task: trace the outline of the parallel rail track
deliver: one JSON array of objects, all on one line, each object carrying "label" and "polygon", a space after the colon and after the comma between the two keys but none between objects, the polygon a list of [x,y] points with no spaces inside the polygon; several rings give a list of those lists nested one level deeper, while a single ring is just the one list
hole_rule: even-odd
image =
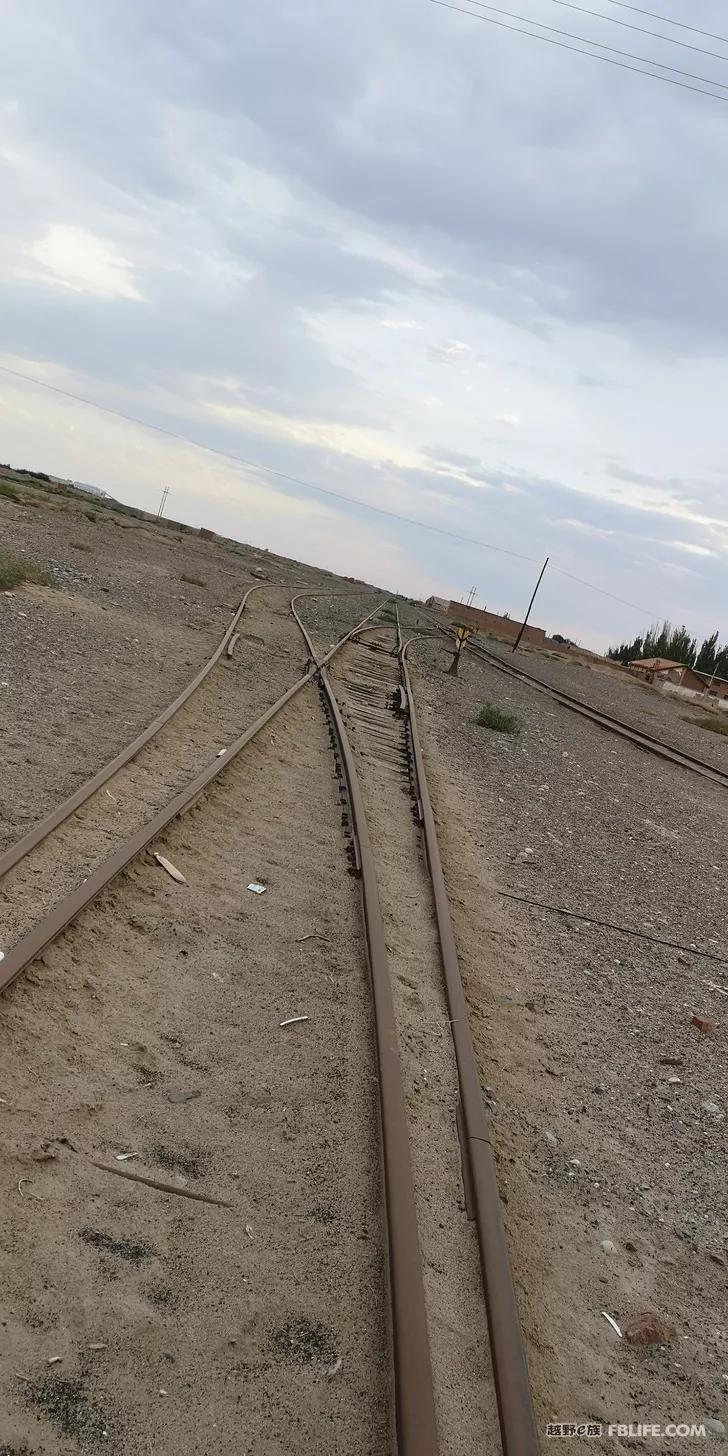
[{"label": "parallel rail track", "polygon": [[[354,756],[341,709],[326,668],[373,621],[380,605],[320,657],[296,607],[301,596],[321,595],[311,591],[291,600],[291,609],[310,652],[306,671],[216,759],[195,776],[11,947],[0,965],[0,992],[6,990],[29,965],[174,819],[192,806],[240,753],[306,686],[319,681],[339,754],[355,846],[355,866],[361,878],[363,912],[370,965],[380,1092],[381,1133],[389,1258],[389,1283],[397,1456],[437,1456],[440,1447],[407,1112],[384,925],[373,853]],[[367,680],[360,681],[359,707],[397,772],[401,771],[398,747],[393,748],[387,720],[404,722],[405,754],[426,848],[460,1094],[458,1114],[465,1193],[475,1221],[504,1456],[535,1456],[539,1449],[524,1349],[499,1200],[491,1140],[471,1036],[417,726],[405,645],[397,622],[387,666],[379,674],[384,686],[398,676],[399,690],[383,711],[380,703],[367,703]],[[232,639],[247,594],[214,655],[181,696],[136,740],[6,853],[0,863],[0,874],[17,865],[154,736],[202,681]]]},{"label": "parallel rail track", "polygon": [[0,855],[0,879],[24,859],[27,855],[83,805],[92,795],[102,788],[146,747],[175,716],[206,679],[225,651],[229,656],[238,635],[237,629],[251,594],[261,588],[258,584],[248,588],[215,650],[176,698],[133,740],[95,774],[39,821],[24,835]]},{"label": "parallel rail track", "polygon": [[[399,697],[390,692],[389,713],[404,716],[412,785],[428,863],[460,1093],[458,1113],[465,1190],[476,1225],[502,1445],[504,1456],[536,1456],[539,1446],[525,1351],[499,1197],[490,1128],[481,1089],[415,713],[414,695],[406,661],[409,644],[403,642],[397,613],[395,654],[399,669]],[[376,871],[354,755],[336,694],[323,663],[319,678],[342,764],[361,873],[363,910],[367,932],[376,1027],[385,1181],[389,1231],[391,1300],[399,1456],[434,1456],[439,1448],[422,1276],[417,1257],[417,1221],[397,1033]],[[396,768],[396,748],[388,732],[380,694],[387,675],[373,666],[348,686],[354,691],[357,715],[376,742],[379,756]],[[297,615],[312,658],[316,653],[310,636]]]},{"label": "parallel rail track", "polygon": [[[4,992],[37,956],[41,954],[172,821],[190,808],[228,765],[315,676],[318,669],[313,665],[223,752],[196,775],[168,802],[99,864],[80,885],[64,896],[9,949],[0,963],[0,993]],[[21,863],[42,840],[46,838],[142,748],[174,714],[203,678],[199,673],[183,694],[133,743],[38,824],[9,850],[0,865],[0,876]],[[202,673],[206,675],[229,641],[236,625],[237,613],[216,652]],[[344,646],[353,633],[348,633],[326,654],[326,663]],[[380,607],[375,607],[365,621],[376,614]]]}]

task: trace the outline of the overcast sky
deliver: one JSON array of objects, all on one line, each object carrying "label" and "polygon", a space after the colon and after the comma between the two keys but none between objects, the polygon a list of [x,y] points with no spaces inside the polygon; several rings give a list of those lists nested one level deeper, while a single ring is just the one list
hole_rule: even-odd
[{"label": "overcast sky", "polygon": [[[7,1],[3,8],[0,164],[3,224],[0,242],[0,364],[280,471],[459,534],[463,543],[394,521],[194,449],[0,374],[0,459],[90,481],[150,508],[169,483],[171,515],[406,592],[457,596],[477,585],[477,604],[521,614],[542,558],[648,611],[628,609],[550,569],[533,620],[597,646],[649,625],[650,615],[667,614],[703,634],[718,625],[727,638],[728,480],[725,440],[728,387],[728,102],[716,101],[578,56],[421,0],[256,0],[242,7],[226,0]],[[501,0],[508,9],[728,84],[728,65],[542,0]],[[726,0],[659,0],[663,12],[728,37]],[[606,0],[585,0],[591,8],[728,55],[725,45],[645,19]]]}]

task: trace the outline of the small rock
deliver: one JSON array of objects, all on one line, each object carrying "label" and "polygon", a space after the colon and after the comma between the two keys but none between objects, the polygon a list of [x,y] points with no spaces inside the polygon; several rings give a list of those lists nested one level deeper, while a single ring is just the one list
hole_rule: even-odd
[{"label": "small rock", "polygon": [[581,1168],[581,1162],[578,1158],[574,1157],[574,1158],[570,1159],[570,1165],[577,1168]]},{"label": "small rock", "polygon": [[676,1332],[675,1327],[669,1324],[653,1311],[644,1311],[630,1318],[623,1330],[623,1336],[630,1344],[665,1344],[676,1339]]},{"label": "small rock", "polygon": [[727,1433],[726,1426],[721,1420],[712,1418],[706,1418],[703,1423],[707,1431],[716,1436],[721,1437],[725,1437]]},{"label": "small rock", "polygon": [[625,1248],[627,1252],[633,1253],[637,1253],[637,1247],[633,1241],[627,1240],[625,1243]]},{"label": "small rock", "polygon": [[608,1239],[605,1239],[601,1241],[600,1247],[605,1254],[610,1255],[617,1252],[616,1246],[612,1240]]},{"label": "small rock", "polygon": [[723,1255],[716,1251],[708,1251],[709,1258],[715,1263],[721,1266],[725,1266],[726,1261]]},{"label": "small rock", "polygon": [[715,1023],[709,1018],[694,1014],[691,1018],[691,1024],[693,1025],[704,1034],[711,1034],[715,1028]]},{"label": "small rock", "polygon": [[178,1090],[172,1089],[167,1094],[167,1100],[171,1103],[185,1103],[201,1096],[200,1090],[190,1091]]},{"label": "small rock", "polygon": [[553,1132],[546,1130],[543,1135],[544,1139],[549,1145],[553,1147],[557,1146],[558,1141],[556,1136]]},{"label": "small rock", "polygon": [[701,1103],[701,1107],[706,1113],[721,1116],[721,1109],[715,1102],[709,1101],[705,1101]]}]

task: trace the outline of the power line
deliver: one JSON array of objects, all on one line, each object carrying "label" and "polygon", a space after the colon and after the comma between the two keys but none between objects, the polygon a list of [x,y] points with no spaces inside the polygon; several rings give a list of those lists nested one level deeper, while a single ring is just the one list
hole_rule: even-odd
[{"label": "power line", "polygon": [[287,482],[368,511],[430,532],[514,558],[529,562],[537,560],[520,553],[416,519],[332,490],[291,475],[265,464],[248,459],[191,438],[161,426],[84,397],[0,364],[0,371],[91,408],[99,410],[115,417],[238,464],[273,476]]},{"label": "power line", "polygon": [[605,50],[619,56],[656,66],[663,70],[667,70],[674,74],[728,90],[728,83],[724,83],[660,62],[655,59],[620,49],[594,39],[573,33],[531,18],[485,3],[485,0],[469,0],[470,5],[500,15],[521,21],[560,36]]},{"label": "power line", "polygon": [[[539,564],[537,559],[467,536],[400,514],[295,477],[269,466],[195,440],[180,433],[89,399],[1,364],[1,372],[90,408],[97,410],[221,458],[273,476],[287,482],[360,508],[445,537],[534,564]],[[552,571],[656,621],[662,617],[663,613],[647,610],[572,574],[552,563]]]},{"label": "power line", "polygon": [[663,41],[721,61],[728,61],[728,56],[646,28],[632,23],[621,20],[616,17],[589,9],[570,0],[552,0],[552,3],[616,25]]},{"label": "power line", "polygon": [[429,3],[461,13],[515,33],[526,35],[582,56],[588,57],[637,74],[641,74],[655,80],[724,102],[728,101],[728,97],[669,77],[658,75],[654,72],[605,56],[581,49],[532,30],[527,30],[481,14],[477,11],[464,8],[444,0],[429,0]]},{"label": "power line", "polygon": [[573,581],[634,610],[648,617],[653,621],[659,620],[664,614],[647,610],[589,582],[588,582],[553,564],[552,570]]},{"label": "power line", "polygon": [[728,38],[712,33],[685,23],[647,10],[627,3],[626,0],[608,0],[608,2],[623,8],[689,31],[728,45]]}]

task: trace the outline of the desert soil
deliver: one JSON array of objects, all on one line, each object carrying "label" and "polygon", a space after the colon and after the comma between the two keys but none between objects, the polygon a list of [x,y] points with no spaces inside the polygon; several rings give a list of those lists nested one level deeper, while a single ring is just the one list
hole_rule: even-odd
[{"label": "desert soil", "polygon": [[[393,1415],[371,1006],[358,889],[347,868],[338,789],[320,697],[309,687],[155,845],[186,874],[178,885],[145,853],[0,1001],[0,1115],[4,1234],[0,1256],[0,1453],[8,1456],[69,1456],[80,1449],[148,1456],[248,1451],[258,1456],[380,1456],[392,1448]],[[430,640],[413,647],[414,688],[477,1052],[492,1113],[511,1251],[541,1431],[548,1420],[728,1422],[726,1160],[728,966],[694,955],[691,945],[725,956],[725,799],[719,789],[639,751],[470,658],[453,680],[443,648]],[[208,542],[98,506],[44,497],[32,507],[18,484],[18,503],[0,495],[2,543],[39,560],[51,583],[0,594],[2,765],[0,847],[10,842],[146,725],[211,654],[246,586],[266,575],[243,619],[235,658],[220,663],[160,742],[65,841],[66,868],[47,846],[34,861],[37,897],[8,876],[0,944],[5,944],[300,675],[306,656],[281,583],[350,592],[353,584],[235,543]],[[354,723],[387,923],[423,1227],[443,1451],[465,1451],[457,1430],[496,1442],[472,1255],[451,1128],[454,1091],[422,857],[407,795]],[[721,763],[725,744],[683,722],[683,709],[601,672],[539,662],[527,667],[610,710]],[[363,616],[373,593],[305,601],[302,612],[321,651]],[[681,941],[679,952],[504,898],[503,890]],[[631,1347],[610,1329],[649,1308],[676,1329],[664,1346]],[[476,708],[486,697],[517,711],[523,730],[514,738],[475,726]],[[174,1185],[167,1193],[96,1167],[97,1162]],[[586,1449],[634,1450],[636,1443],[604,1438]],[[712,1036],[691,1026],[693,1012],[715,1020]],[[348,657],[335,675],[344,696]]]},{"label": "desert soil", "polygon": [[[728,1240],[726,1186],[728,1083],[725,841],[728,804],[722,791],[627,744],[468,656],[456,680],[446,674],[451,652],[424,639],[413,650],[415,682],[430,783],[483,1080],[492,1085],[501,1186],[540,1422],[728,1422]],[[725,957],[723,964],[507,900],[503,890],[701,948]],[[605,1309],[622,1326],[643,1309],[657,1312],[677,1334],[663,1346],[634,1347],[619,1339],[602,1316]],[[495,734],[473,722],[484,699],[515,710],[523,725],[520,737]],[[715,1034],[704,1036],[690,1023],[693,1013],[714,1019]],[[634,1442],[604,1437],[604,1450],[634,1449]]]}]

